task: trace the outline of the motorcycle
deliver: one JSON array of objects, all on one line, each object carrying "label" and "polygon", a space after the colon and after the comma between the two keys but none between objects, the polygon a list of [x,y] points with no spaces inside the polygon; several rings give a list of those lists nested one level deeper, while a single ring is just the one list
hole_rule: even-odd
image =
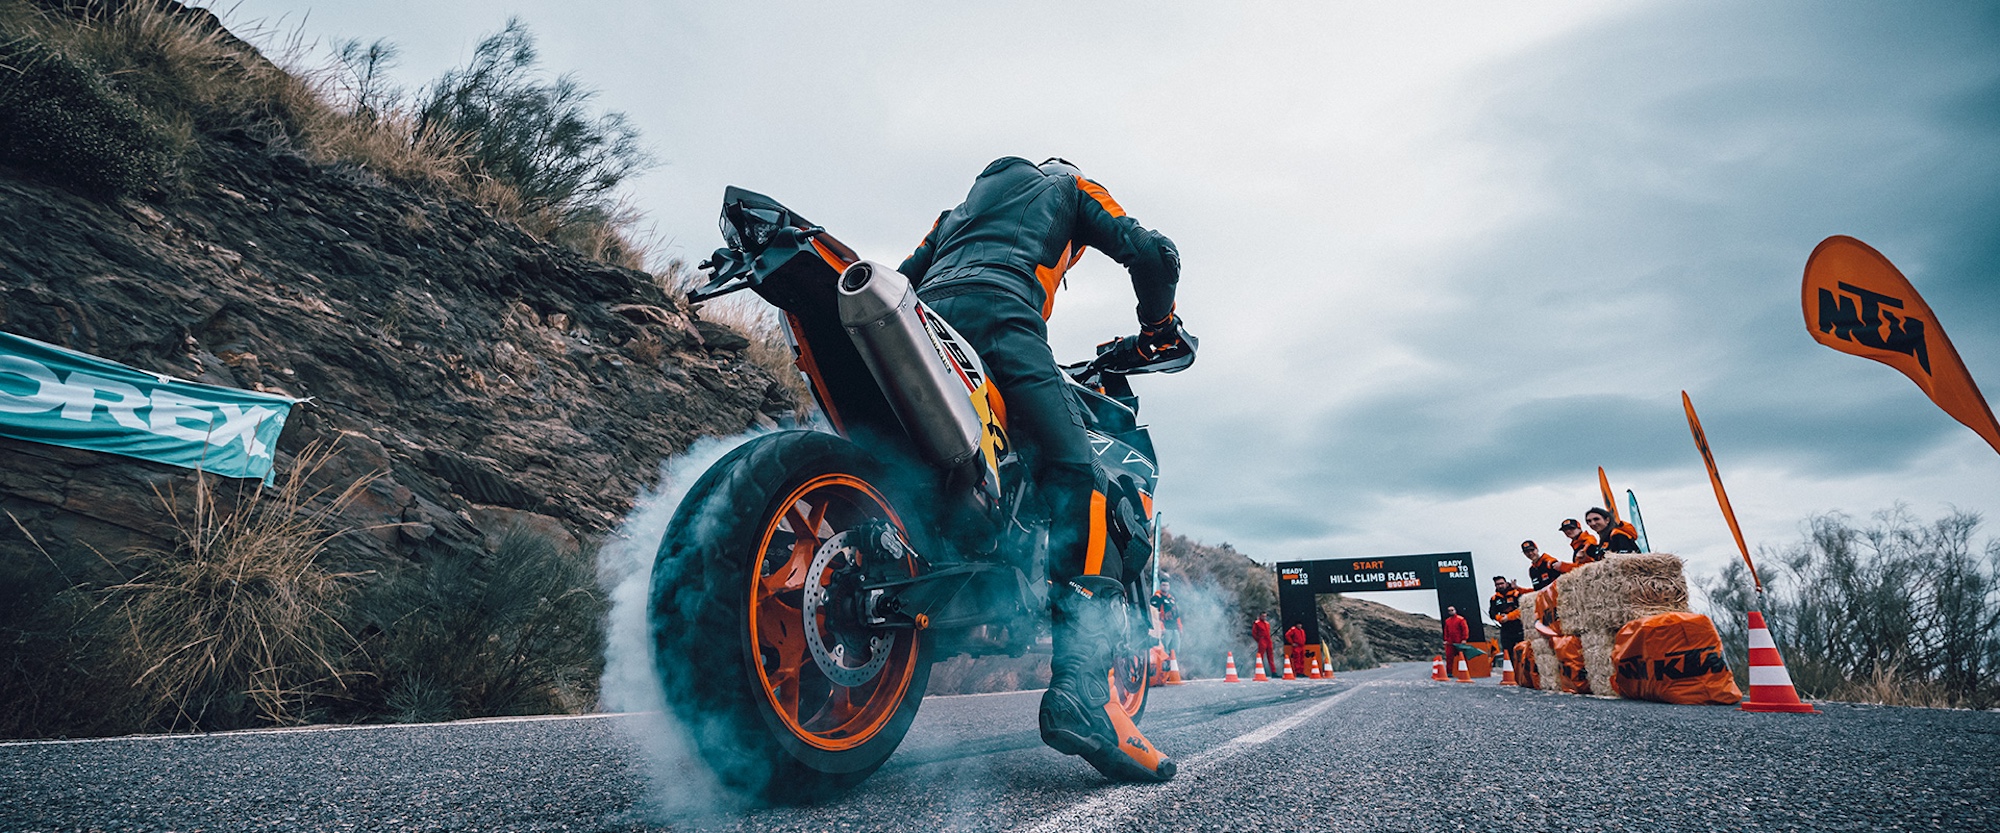
[{"label": "motorcycle", "polygon": [[[701,265],[710,278],[687,296],[695,304],[747,289],[773,305],[827,430],[783,430],[750,439],[717,462],[690,488],[663,538],[651,575],[649,613],[656,665],[670,708],[722,784],[740,793],[780,803],[811,800],[854,786],[882,765],[900,743],[919,709],[933,662],[961,654],[1020,656],[1045,645],[1049,621],[1048,519],[1020,456],[1008,440],[1005,404],[970,345],[919,300],[908,280],[889,267],[863,260],[833,236],[768,197],[730,186],[719,225],[726,245]],[[1149,599],[1139,579],[1154,554],[1156,456],[1126,376],[1180,368],[1148,364],[1126,338],[1102,345],[1094,359],[1062,368],[1083,408],[1089,440],[1105,475],[1098,486],[1108,500],[1103,545],[1122,560],[1127,614],[1111,677],[1114,700],[1136,723],[1146,709],[1151,665]]]}]

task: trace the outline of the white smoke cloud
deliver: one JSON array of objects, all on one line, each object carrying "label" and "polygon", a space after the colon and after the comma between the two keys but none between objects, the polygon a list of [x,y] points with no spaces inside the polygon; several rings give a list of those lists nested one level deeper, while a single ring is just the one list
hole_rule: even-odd
[{"label": "white smoke cloud", "polygon": [[697,441],[684,453],[662,463],[658,485],[640,494],[635,507],[598,552],[599,583],[606,588],[612,604],[606,627],[605,667],[601,681],[600,707],[606,711],[640,713],[637,719],[627,722],[637,746],[645,752],[651,775],[650,805],[641,809],[648,816],[685,820],[711,818],[740,809],[722,788],[693,745],[687,728],[669,711],[655,665],[648,615],[652,565],[666,530],[687,491],[703,473],[725,455],[762,432],[752,432],[724,438],[707,438]]}]

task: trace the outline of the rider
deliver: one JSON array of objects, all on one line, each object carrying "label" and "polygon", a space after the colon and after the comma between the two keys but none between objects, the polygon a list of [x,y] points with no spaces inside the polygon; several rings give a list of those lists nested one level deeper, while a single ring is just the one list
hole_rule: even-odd
[{"label": "rider", "polygon": [[1051,514],[1049,573],[1054,589],[1052,679],[1040,705],[1039,722],[1043,742],[1065,754],[1080,755],[1107,777],[1137,782],[1171,779],[1176,765],[1148,743],[1110,698],[1109,673],[1122,614],[1121,557],[1105,551],[1106,505],[1078,402],[1067,387],[1048,344],[1046,322],[1065,273],[1089,246],[1104,251],[1130,271],[1141,333],[1115,344],[1149,363],[1191,363],[1194,353],[1173,310],[1180,260],[1170,239],[1138,225],[1109,194],[1067,161],[1054,157],[1038,165],[1014,156],[991,162],[977,177],[964,203],[942,214],[900,271],[919,287],[920,298],[967,339],[983,360],[1006,405],[1010,433],[1019,445]]}]

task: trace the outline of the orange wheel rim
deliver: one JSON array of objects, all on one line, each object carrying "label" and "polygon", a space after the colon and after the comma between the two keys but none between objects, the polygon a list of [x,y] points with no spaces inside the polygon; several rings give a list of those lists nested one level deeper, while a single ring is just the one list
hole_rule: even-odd
[{"label": "orange wheel rim", "polygon": [[[815,553],[829,538],[866,520],[887,519],[902,530],[902,524],[882,496],[865,481],[840,473],[812,478],[789,494],[766,524],[760,540],[757,567],[750,580],[747,622],[759,682],[769,705],[798,739],[821,750],[838,751],[854,748],[874,738],[896,713],[914,675],[917,660],[915,631],[897,633],[886,665],[859,686],[841,686],[825,676],[810,653],[803,616],[806,581],[829,582],[828,576],[811,576]],[[812,626],[823,628],[826,616],[821,610]]]},{"label": "orange wheel rim", "polygon": [[1112,692],[1122,711],[1129,717],[1137,715],[1144,705],[1148,692],[1145,676],[1148,670],[1148,662],[1144,658],[1125,657],[1115,660],[1111,675]]}]

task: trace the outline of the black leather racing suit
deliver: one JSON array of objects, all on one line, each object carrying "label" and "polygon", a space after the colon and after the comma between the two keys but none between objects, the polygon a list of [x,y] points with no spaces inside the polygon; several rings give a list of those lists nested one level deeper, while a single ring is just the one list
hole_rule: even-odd
[{"label": "black leather racing suit", "polygon": [[1120,578],[1120,558],[1105,555],[1102,536],[1089,540],[1093,494],[1099,487],[1078,401],[1068,391],[1047,342],[1046,322],[1065,271],[1091,246],[1105,252],[1130,271],[1140,324],[1162,322],[1172,314],[1179,269],[1178,252],[1165,236],[1137,225],[1098,183],[1065,173],[1047,174],[1026,159],[1011,156],[994,161],[978,177],[963,204],[943,213],[900,271],[918,285],[920,297],[965,337],[981,356],[1006,405],[1010,433],[1030,467],[1052,515],[1050,577],[1060,583],[1081,574]]}]

